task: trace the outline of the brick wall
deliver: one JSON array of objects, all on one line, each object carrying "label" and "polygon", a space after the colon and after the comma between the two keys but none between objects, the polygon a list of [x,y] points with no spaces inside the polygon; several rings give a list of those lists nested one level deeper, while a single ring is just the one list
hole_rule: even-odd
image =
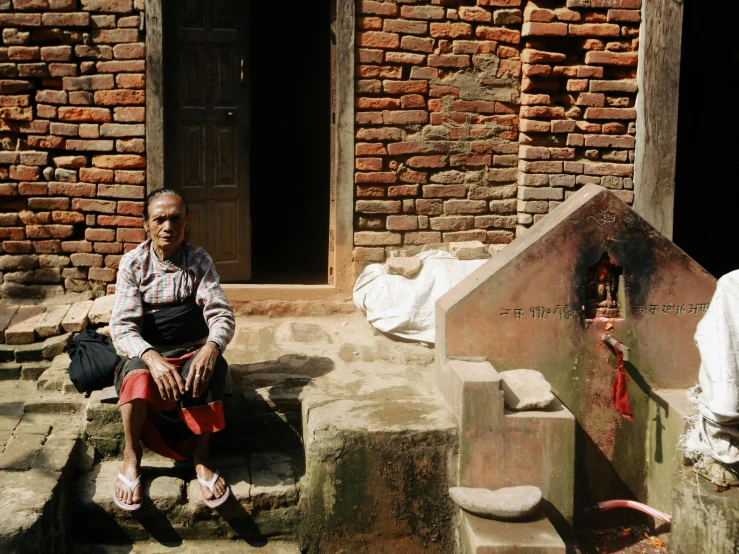
[{"label": "brick wall", "polygon": [[3,34],[0,49],[0,253],[0,290],[5,297],[52,295],[65,291],[103,290],[115,280],[117,264],[122,254],[145,238],[140,219],[145,188],[144,71],[145,52],[141,27],[144,0],[0,0],[0,28]]},{"label": "brick wall", "polygon": [[[640,0],[357,0],[355,191],[354,248],[355,272],[368,262],[383,261],[390,250],[431,243],[470,240],[501,245],[509,243],[584,183],[597,183],[615,190],[626,202],[632,202],[636,75]],[[65,291],[111,290],[120,256],[145,238],[140,219],[145,188],[145,47],[141,24],[144,0],[0,0],[0,297],[51,295]]]},{"label": "brick wall", "polygon": [[419,244],[467,240],[496,244],[509,243],[583,184],[597,183],[617,191],[623,200],[632,202],[636,72],[640,0],[472,0],[359,0],[357,22],[355,271],[368,262],[383,261],[390,250]]}]

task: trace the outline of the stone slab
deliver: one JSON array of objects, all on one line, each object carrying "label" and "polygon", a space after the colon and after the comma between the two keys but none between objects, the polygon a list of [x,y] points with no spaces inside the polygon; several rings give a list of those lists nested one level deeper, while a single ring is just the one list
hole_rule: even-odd
[{"label": "stone slab", "polygon": [[41,362],[35,362],[25,363],[21,365],[21,373],[20,378],[23,380],[27,380],[36,381],[50,365],[50,361],[43,361]]},{"label": "stone slab", "polygon": [[56,306],[49,306],[37,323],[35,330],[37,335],[41,338],[48,338],[57,335],[61,333],[61,324],[63,319],[70,307],[70,305],[58,305]]},{"label": "stone slab", "polygon": [[11,321],[5,332],[5,343],[9,345],[19,345],[33,343],[35,339],[35,326],[45,309],[43,306],[35,306],[29,305],[27,306],[20,306]]},{"label": "stone slab", "polygon": [[385,263],[389,274],[394,275],[401,275],[410,278],[420,271],[422,264],[420,258],[413,256],[408,257],[392,257],[387,259]]},{"label": "stone slab", "polygon": [[566,554],[566,548],[564,543],[549,520],[545,518],[524,522],[505,522],[480,518],[471,514],[462,513],[460,529],[462,548],[462,554]]},{"label": "stone slab", "polygon": [[76,303],[71,306],[62,321],[61,326],[67,332],[79,332],[85,329],[89,323],[88,316],[89,312],[92,307],[94,302],[91,300]]},{"label": "stone slab", "polygon": [[43,343],[39,342],[38,342],[16,346],[14,356],[17,363],[39,362],[44,360],[43,353]]},{"label": "stone slab", "polygon": [[109,295],[107,296],[99,297],[94,302],[89,312],[88,316],[90,323],[94,325],[102,323],[109,323],[115,297],[114,295]]},{"label": "stone slab", "polygon": [[5,450],[0,455],[0,470],[24,471],[30,469],[33,465],[42,449],[45,436],[34,434],[17,434],[16,430],[16,434],[7,442]]},{"label": "stone slab", "polygon": [[5,344],[5,331],[9,325],[13,317],[18,309],[18,305],[0,305],[0,344]]},{"label": "stone slab", "polygon": [[14,362],[15,345],[0,344],[0,363]]},{"label": "stone slab", "polygon": [[56,336],[47,338],[42,345],[42,357],[47,360],[52,360],[57,356],[63,353],[66,349],[68,344],[72,337],[72,333],[66,333]]},{"label": "stone slab", "polygon": [[18,379],[21,374],[21,365],[13,362],[8,362],[4,363],[0,363],[0,380],[9,380]]},{"label": "stone slab", "polygon": [[534,370],[518,369],[500,372],[501,379],[501,387],[503,391],[505,404],[507,408],[518,411],[540,409],[545,409],[553,402],[555,398],[551,391],[551,386],[540,372]]},{"label": "stone slab", "polygon": [[511,520],[522,519],[535,513],[538,509],[542,499],[542,494],[539,487],[526,486],[506,487],[493,491],[482,488],[450,487],[449,492],[451,497],[458,506],[465,511],[483,518],[502,520]]}]

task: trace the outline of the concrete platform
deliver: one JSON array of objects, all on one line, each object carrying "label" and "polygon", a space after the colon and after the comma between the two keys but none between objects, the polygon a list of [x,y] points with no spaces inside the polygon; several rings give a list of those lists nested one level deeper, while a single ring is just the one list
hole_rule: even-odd
[{"label": "concrete platform", "polygon": [[293,458],[281,453],[261,453],[248,456],[215,459],[215,462],[231,486],[232,496],[219,510],[212,510],[205,505],[191,465],[161,459],[144,461],[142,468],[144,487],[144,501],[141,509],[135,513],[128,513],[118,509],[113,500],[113,486],[120,467],[120,461],[108,461],[97,465],[76,484],[73,506],[73,532],[78,542],[121,543],[153,539],[163,542],[237,538],[246,539],[271,536],[291,536],[295,533],[298,494]]},{"label": "concrete platform", "polygon": [[508,522],[485,519],[466,513],[461,513],[460,532],[462,545],[461,554],[566,554],[566,546],[548,519],[542,517],[530,521]]}]

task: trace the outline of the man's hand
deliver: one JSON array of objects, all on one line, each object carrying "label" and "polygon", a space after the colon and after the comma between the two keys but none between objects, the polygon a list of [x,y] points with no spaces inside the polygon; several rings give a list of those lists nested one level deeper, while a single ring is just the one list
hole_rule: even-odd
[{"label": "man's hand", "polygon": [[218,346],[212,342],[207,342],[196,354],[190,366],[185,387],[186,391],[192,390],[193,397],[197,398],[205,389],[214,371],[216,361],[220,352]]},{"label": "man's hand", "polygon": [[185,385],[179,373],[175,367],[164,359],[157,351],[150,349],[143,354],[142,358],[148,367],[154,380],[158,387],[160,394],[164,400],[173,400],[178,401],[185,392]]}]

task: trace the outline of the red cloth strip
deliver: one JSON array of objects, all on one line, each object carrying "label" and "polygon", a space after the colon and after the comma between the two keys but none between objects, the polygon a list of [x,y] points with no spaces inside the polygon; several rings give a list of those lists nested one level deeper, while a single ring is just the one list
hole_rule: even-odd
[{"label": "red cloth strip", "polygon": [[633,421],[633,416],[630,410],[630,405],[627,384],[629,378],[626,373],[624,364],[623,353],[619,348],[623,343],[617,342],[615,349],[618,361],[618,365],[614,368],[619,372],[614,382],[612,394],[612,402],[618,413],[628,421]]}]

